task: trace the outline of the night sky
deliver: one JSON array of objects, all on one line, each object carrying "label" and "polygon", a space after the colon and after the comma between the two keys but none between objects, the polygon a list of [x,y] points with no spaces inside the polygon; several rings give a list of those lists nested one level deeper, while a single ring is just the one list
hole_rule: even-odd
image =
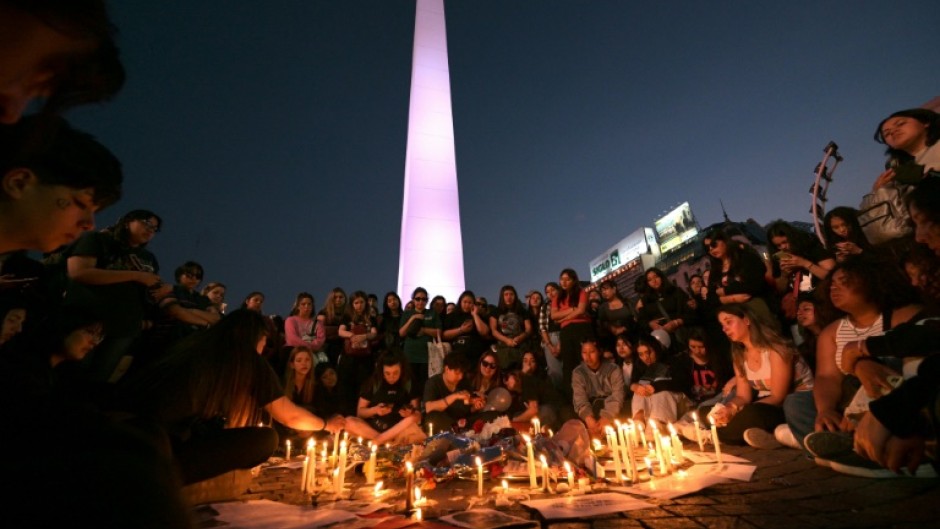
[{"label": "night sky", "polygon": [[[754,219],[763,224],[778,218],[810,222],[812,173],[830,139],[845,157],[829,190],[829,206],[856,205],[884,166],[883,147],[871,139],[878,122],[893,111],[918,106],[940,94],[936,53],[940,12],[935,1],[783,2],[675,2],[503,0],[446,0],[447,30],[467,288],[494,301],[502,284],[513,284],[522,296],[572,266],[586,280],[589,262],[627,235],[687,200],[702,227],[722,219],[720,200],[732,220]],[[265,313],[287,314],[297,291],[313,293],[318,309],[333,286],[383,295],[396,287],[415,4],[413,0],[260,1],[122,0],[111,5],[129,81],[112,103],[73,110],[66,116],[110,147],[125,164],[125,198],[99,215],[99,225],[106,226],[131,209],[151,208],[164,218],[163,230],[151,244],[167,281],[182,261],[197,260],[206,268],[206,279],[227,283],[230,308],[254,289],[266,293]]]}]

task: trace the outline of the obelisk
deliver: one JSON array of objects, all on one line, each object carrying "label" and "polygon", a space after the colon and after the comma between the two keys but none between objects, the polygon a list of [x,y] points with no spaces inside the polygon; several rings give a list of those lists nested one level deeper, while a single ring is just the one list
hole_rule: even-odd
[{"label": "obelisk", "polygon": [[465,287],[460,219],[444,8],[443,0],[417,0],[406,157],[400,247],[398,292],[404,301],[409,301],[413,288],[423,286],[431,296],[442,295],[449,301],[455,301]]}]

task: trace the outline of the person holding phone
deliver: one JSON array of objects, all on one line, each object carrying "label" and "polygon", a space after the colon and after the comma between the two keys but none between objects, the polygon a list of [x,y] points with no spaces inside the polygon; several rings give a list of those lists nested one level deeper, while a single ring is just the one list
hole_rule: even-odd
[{"label": "person holding phone", "polygon": [[769,249],[773,256],[772,273],[777,293],[781,298],[780,305],[782,323],[795,334],[798,293],[814,290],[817,283],[826,278],[836,263],[834,255],[823,247],[819,240],[806,231],[800,230],[783,220],[776,220],[770,224],[767,230]]}]

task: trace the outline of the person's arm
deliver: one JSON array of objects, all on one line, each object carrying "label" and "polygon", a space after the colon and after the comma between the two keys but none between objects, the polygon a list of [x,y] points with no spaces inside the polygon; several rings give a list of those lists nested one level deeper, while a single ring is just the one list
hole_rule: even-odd
[{"label": "person's arm", "polygon": [[211,313],[197,309],[182,307],[178,302],[174,302],[161,307],[164,313],[175,320],[192,325],[204,327],[216,323],[219,318],[217,315],[211,315],[215,317],[210,317]]},{"label": "person's arm", "polygon": [[575,411],[581,419],[585,420],[589,417],[592,417],[592,411],[588,393],[587,382],[585,378],[578,373],[572,373],[572,403]]},{"label": "person's arm", "polygon": [[725,425],[745,406],[751,403],[752,395],[752,389],[748,380],[745,374],[741,372],[738,366],[734,364],[735,378],[735,386],[736,388],[735,397],[728,401],[723,410],[715,411],[715,421],[719,426]]},{"label": "person's arm", "polygon": [[315,337],[311,342],[307,344],[314,352],[320,351],[325,343],[326,338],[324,326],[319,324],[319,321],[315,321],[314,325],[314,329]]},{"label": "person's arm", "polygon": [[836,347],[835,338],[840,320],[836,320],[824,329],[817,340],[816,363],[816,368],[813,391],[813,396],[817,412],[815,427],[816,431],[841,431],[842,414],[836,409],[841,398],[843,373],[838,369],[835,361]]},{"label": "person's arm", "polygon": [[343,338],[352,338],[354,335],[347,327],[345,323],[344,323],[339,326],[338,333],[338,335]]},{"label": "person's arm", "polygon": [[608,381],[610,385],[610,394],[605,400],[605,404],[602,416],[610,421],[612,421],[620,415],[624,408],[625,400],[625,389],[623,375],[621,369],[615,364],[610,365],[615,368],[610,370],[608,377]]},{"label": "person's arm", "polygon": [[525,403],[526,407],[525,410],[515,417],[511,419],[514,422],[527,422],[534,418],[538,416],[538,409],[539,405],[538,400],[530,400]]},{"label": "person's arm", "polygon": [[478,312],[478,307],[474,306],[471,312],[475,328],[478,334],[482,337],[486,337],[490,335],[490,329],[487,322],[483,320],[480,316]]},{"label": "person's arm", "polygon": [[275,420],[283,425],[296,430],[309,431],[319,431],[326,430],[332,433],[342,430],[345,422],[342,416],[335,416],[327,420],[320,418],[304,408],[297,405],[285,396],[281,396],[263,407]]},{"label": "person's arm", "polygon": [[96,268],[97,258],[87,256],[72,256],[67,259],[67,272],[70,279],[83,284],[92,285],[106,285],[131,282],[136,282],[148,287],[162,283],[159,276],[153,273],[129,270],[110,270]]},{"label": "person's arm", "polygon": [[490,331],[492,336],[495,340],[507,345],[510,345],[510,339],[503,334],[498,330],[498,319],[494,316],[490,316],[489,320],[490,322]]},{"label": "person's arm", "polygon": [[563,318],[564,321],[569,321],[580,317],[587,314],[588,304],[588,298],[585,291],[581,290],[577,306],[572,308],[572,310],[566,314]]},{"label": "person's arm", "polygon": [[285,321],[285,344],[289,346],[294,346],[305,345],[299,326],[299,319],[293,316],[289,316]]},{"label": "person's arm", "polygon": [[794,364],[794,358],[785,358],[779,353],[775,351],[771,351],[769,355],[769,359],[771,366],[770,395],[761,398],[756,402],[777,406],[782,406],[784,400],[789,393],[793,384]]}]

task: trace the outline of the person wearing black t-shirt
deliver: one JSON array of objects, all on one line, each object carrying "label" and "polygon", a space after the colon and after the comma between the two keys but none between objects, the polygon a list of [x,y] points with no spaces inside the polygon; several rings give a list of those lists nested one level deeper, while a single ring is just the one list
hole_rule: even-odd
[{"label": "person wearing black t-shirt", "polygon": [[357,416],[347,418],[346,429],[380,445],[393,441],[421,442],[426,437],[420,427],[421,415],[418,410],[419,400],[413,393],[409,368],[401,353],[385,353],[379,360],[371,377],[362,385],[357,408]]}]

